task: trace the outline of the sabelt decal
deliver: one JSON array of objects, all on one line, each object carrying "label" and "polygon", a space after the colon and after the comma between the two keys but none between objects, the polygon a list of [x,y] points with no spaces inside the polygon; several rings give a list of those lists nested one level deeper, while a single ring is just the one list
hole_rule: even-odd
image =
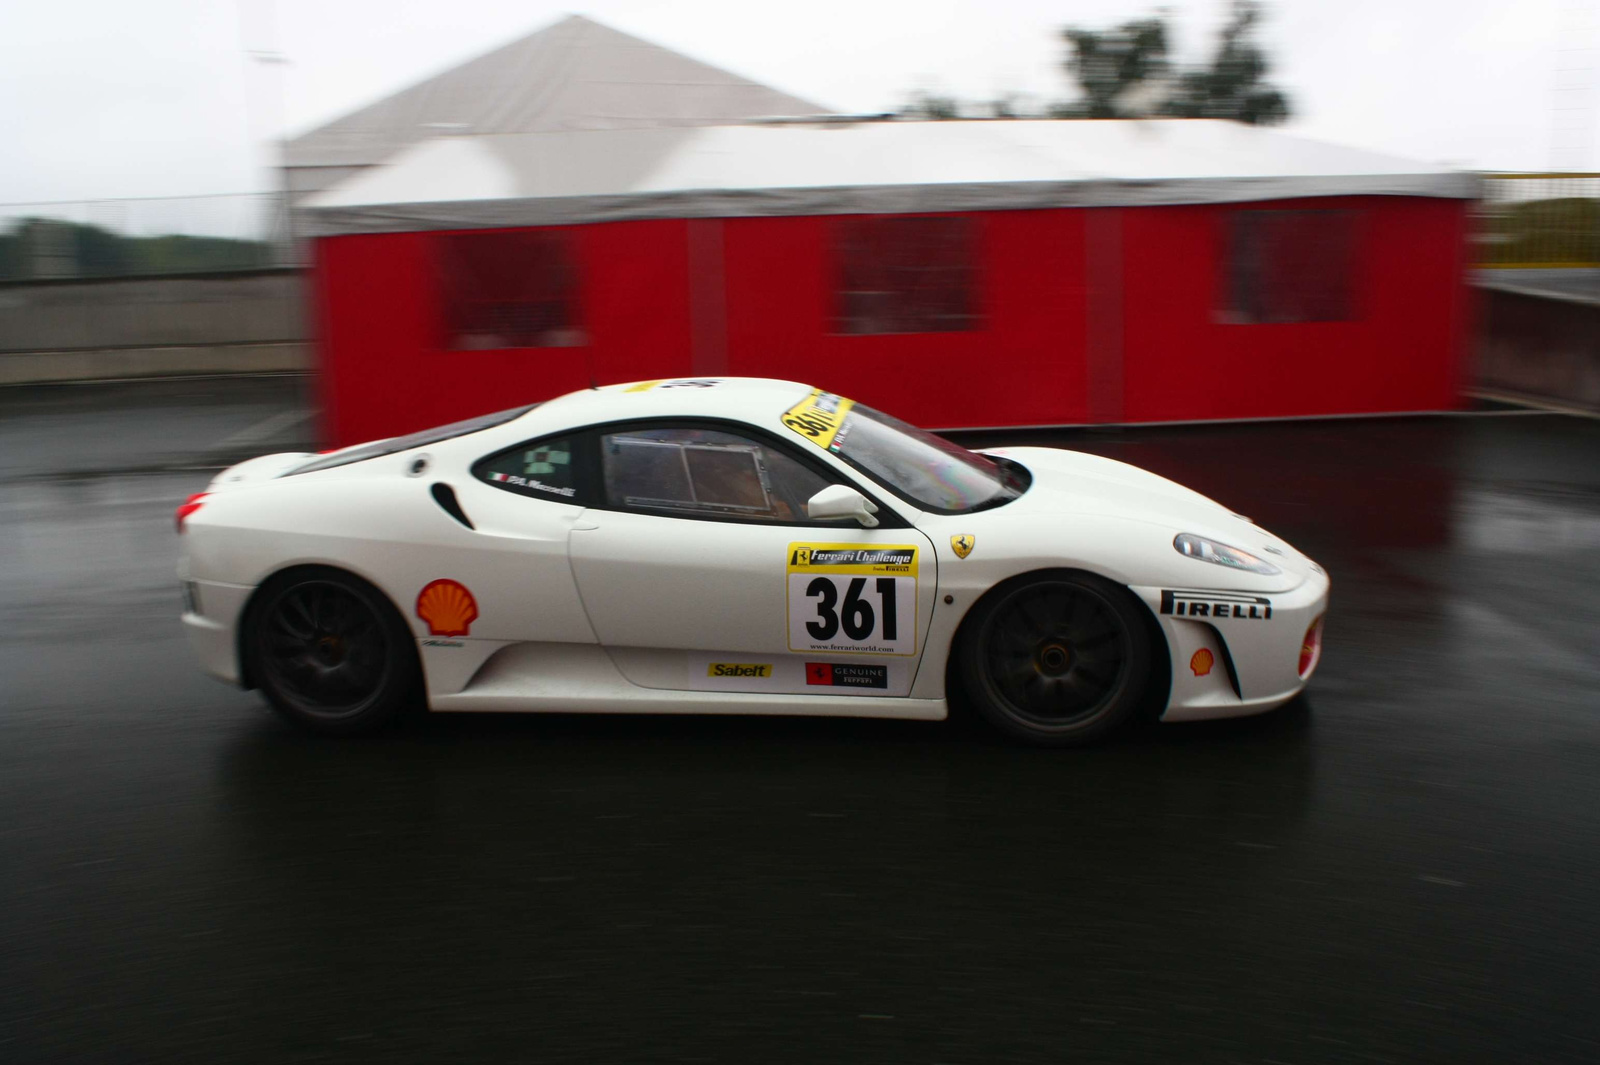
[{"label": "sabelt decal", "polygon": [[892,655],[915,655],[917,646],[917,605],[918,549],[917,545],[816,543],[791,543],[788,548],[786,593],[790,650]]},{"label": "sabelt decal", "polygon": [[447,637],[468,636],[471,624],[479,617],[477,604],[471,592],[463,584],[451,579],[438,579],[427,584],[418,594],[415,606],[416,615],[428,624],[431,637]]},{"label": "sabelt decal", "polygon": [[813,685],[883,689],[888,688],[888,667],[881,665],[806,662],[806,684]]},{"label": "sabelt decal", "polygon": [[774,666],[768,663],[709,663],[706,676],[714,678],[771,678]]},{"label": "sabelt decal", "polygon": [[817,389],[782,416],[782,424],[825,450],[831,447],[847,414],[854,405],[854,401]]},{"label": "sabelt decal", "polygon": [[1190,667],[1196,677],[1202,677],[1208,675],[1214,664],[1214,655],[1210,650],[1203,648],[1194,653],[1190,660]]},{"label": "sabelt decal", "polygon": [[969,534],[958,534],[951,537],[951,545],[953,551],[959,559],[966,559],[975,546],[975,537]]},{"label": "sabelt decal", "polygon": [[1270,598],[1242,593],[1182,590],[1161,590],[1160,614],[1214,620],[1222,619],[1269,620],[1272,616],[1272,607]]}]

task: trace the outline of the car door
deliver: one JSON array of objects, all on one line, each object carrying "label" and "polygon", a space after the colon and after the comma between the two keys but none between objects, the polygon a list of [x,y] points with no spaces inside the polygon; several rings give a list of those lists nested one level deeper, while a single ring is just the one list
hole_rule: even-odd
[{"label": "car door", "polygon": [[881,526],[869,530],[852,521],[814,522],[805,515],[805,500],[841,477],[762,433],[729,424],[673,422],[607,427],[594,435],[602,504],[586,511],[569,536],[569,552],[579,593],[596,634],[624,676],[645,687],[757,693],[906,695],[910,689],[930,619],[937,576],[931,542],[880,503]]}]

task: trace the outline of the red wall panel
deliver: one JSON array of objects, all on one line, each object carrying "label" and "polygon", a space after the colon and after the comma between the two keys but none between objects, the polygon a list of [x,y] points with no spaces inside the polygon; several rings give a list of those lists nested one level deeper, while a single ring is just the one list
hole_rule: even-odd
[{"label": "red wall panel", "polygon": [[[1462,201],[1351,197],[1241,205],[1132,208],[1122,210],[1124,419],[1132,421],[1244,418],[1455,408],[1463,340],[1459,324],[1466,287],[1461,263],[1466,209]],[[1336,208],[1356,211],[1354,321],[1235,325],[1222,320],[1227,219],[1234,210]]]},{"label": "red wall panel", "polygon": [[[886,335],[831,335],[835,274],[828,217],[625,222],[574,227],[585,347],[456,352],[444,350],[432,233],[347,236],[319,240],[315,278],[327,442],[340,445],[395,434],[557,395],[589,384],[714,372],[789,378],[827,387],[920,424],[936,428],[1265,417],[1451,408],[1455,406],[1466,337],[1465,207],[1461,202],[1402,198],[1344,198],[1241,205],[977,213],[982,328],[969,332]],[[1233,325],[1221,319],[1228,219],[1232,211],[1307,207],[1348,209],[1357,212],[1355,321]],[[1091,360],[1100,397],[1090,415]],[[1086,245],[1090,215],[1100,236]]]},{"label": "red wall panel", "polygon": [[326,237],[318,242],[316,277],[326,441],[337,446],[402,433],[558,395],[591,383],[690,373],[689,298],[683,221],[667,220],[585,226],[574,229],[580,281],[580,317],[590,343],[581,347],[443,351],[443,330],[430,233]]},{"label": "red wall panel", "polygon": [[927,427],[1004,426],[1086,421],[1083,218],[1081,212],[1062,210],[978,214],[982,329],[968,332],[889,335],[830,335],[834,278],[829,217],[729,219],[724,223],[729,373],[787,378],[822,386]]}]

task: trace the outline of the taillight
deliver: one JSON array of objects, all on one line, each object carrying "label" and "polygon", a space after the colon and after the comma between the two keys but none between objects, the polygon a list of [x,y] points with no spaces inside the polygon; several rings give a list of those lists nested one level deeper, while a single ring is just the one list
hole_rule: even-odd
[{"label": "taillight", "polygon": [[1315,667],[1320,659],[1323,630],[1323,617],[1318,617],[1307,630],[1303,639],[1299,658],[1298,673],[1301,678],[1305,678]]},{"label": "taillight", "polygon": [[190,496],[176,509],[175,516],[176,531],[180,534],[184,532],[186,519],[201,508],[204,500],[208,497],[209,493],[201,492]]}]

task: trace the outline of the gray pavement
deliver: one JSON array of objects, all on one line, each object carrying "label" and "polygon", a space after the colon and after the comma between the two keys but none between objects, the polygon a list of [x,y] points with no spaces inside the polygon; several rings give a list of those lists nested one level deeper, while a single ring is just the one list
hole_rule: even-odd
[{"label": "gray pavement", "polygon": [[297,406],[297,392],[269,398],[253,386],[188,398],[129,390],[80,400],[0,398],[0,614],[9,620],[0,667],[0,1061],[198,1061],[1589,1062],[1600,1056],[1592,1004],[1600,906],[1600,422],[1543,414],[1053,434],[1042,441],[1106,453],[1176,477],[1250,514],[1327,564],[1335,583],[1325,659],[1309,695],[1279,713],[1241,722],[1159,727],[1088,751],[1048,752],[1011,747],[971,725],[775,720],[440,716],[371,742],[302,738],[246,695],[197,675],[178,629],[171,508],[209,476],[195,468],[227,438]]}]

